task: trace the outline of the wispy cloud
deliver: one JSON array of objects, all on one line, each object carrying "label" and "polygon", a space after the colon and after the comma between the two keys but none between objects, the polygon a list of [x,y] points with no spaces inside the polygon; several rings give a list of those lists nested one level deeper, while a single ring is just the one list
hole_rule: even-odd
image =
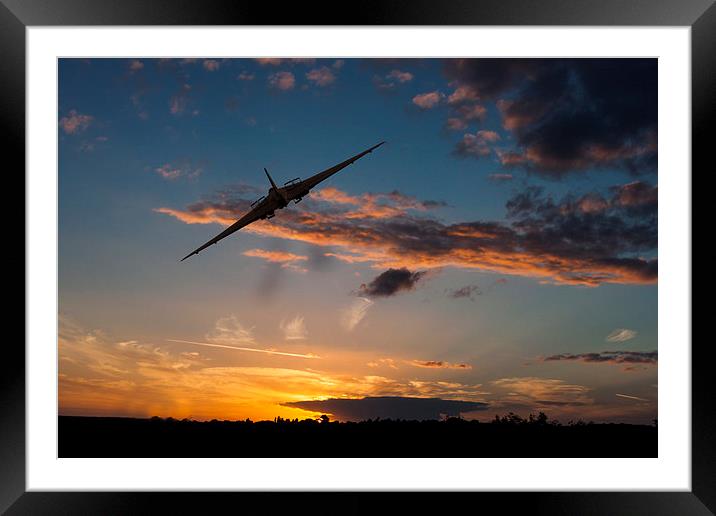
[{"label": "wispy cloud", "polygon": [[491,181],[498,182],[503,182],[510,181],[514,178],[513,174],[509,173],[493,173],[488,176],[488,177]]},{"label": "wispy cloud", "polygon": [[380,358],[366,363],[367,366],[373,368],[384,366],[388,367],[392,369],[398,369],[398,367],[395,360],[391,358]]},{"label": "wispy cloud", "polygon": [[519,402],[531,404],[553,405],[566,404],[581,405],[594,403],[589,394],[591,389],[585,386],[574,384],[570,384],[563,380],[559,379],[532,377],[512,377],[499,379],[490,383],[494,386],[507,391],[503,399],[507,402],[515,403]]},{"label": "wispy cloud", "polygon": [[172,96],[169,101],[169,110],[172,115],[181,115],[186,111],[189,105],[189,94],[192,88],[190,84],[184,83],[179,87],[179,91]]},{"label": "wispy cloud", "polygon": [[347,331],[351,331],[363,320],[367,313],[369,308],[375,303],[371,300],[363,297],[359,297],[353,301],[349,307],[343,310],[341,318],[341,322],[343,326]]},{"label": "wispy cloud", "polygon": [[637,336],[637,332],[633,330],[622,328],[618,328],[620,329],[616,329],[607,336],[605,340],[609,342],[622,342],[630,340]]},{"label": "wispy cloud", "polygon": [[95,150],[96,145],[105,143],[109,141],[109,138],[105,136],[98,136],[93,139],[89,141],[87,140],[81,141],[79,149],[82,152],[91,152]]},{"label": "wispy cloud", "polygon": [[210,333],[206,335],[207,340],[213,343],[225,344],[246,343],[254,343],[253,329],[245,327],[234,315],[230,315],[217,320],[214,328]]},{"label": "wispy cloud", "polygon": [[634,396],[616,393],[615,396],[622,398],[634,400],[639,401],[647,402],[650,401],[644,398]]},{"label": "wispy cloud", "polygon": [[188,160],[183,160],[183,161],[172,163],[166,163],[154,169],[154,172],[162,178],[171,181],[181,179],[197,179],[204,171],[203,167],[195,164]]},{"label": "wispy cloud", "polygon": [[282,268],[290,269],[299,272],[308,272],[305,268],[301,267],[300,263],[308,260],[308,256],[300,255],[284,251],[256,249],[251,249],[242,253],[243,255],[262,259],[268,262],[280,264]]},{"label": "wispy cloud", "polygon": [[312,354],[305,354],[282,352],[274,350],[266,349],[242,347],[210,343],[176,339],[165,339],[170,342],[190,344],[208,347],[227,349],[241,351],[261,353],[284,356],[301,358],[314,359],[320,358],[320,356]]},{"label": "wispy cloud", "polygon": [[283,333],[286,340],[305,340],[308,336],[308,331],[305,323],[304,316],[297,316],[287,321],[282,320],[279,326]]}]

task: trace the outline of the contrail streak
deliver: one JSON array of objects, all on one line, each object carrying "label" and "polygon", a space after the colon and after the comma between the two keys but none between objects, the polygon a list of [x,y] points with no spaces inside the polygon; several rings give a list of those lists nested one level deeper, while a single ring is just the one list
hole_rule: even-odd
[{"label": "contrail streak", "polygon": [[634,396],[626,395],[617,393],[616,396],[618,397],[636,400],[641,401],[649,401],[649,400],[642,398]]},{"label": "contrail streak", "polygon": [[243,351],[263,353],[276,355],[287,356],[302,358],[315,359],[320,358],[320,356],[312,354],[303,354],[283,352],[275,351],[271,350],[251,348],[230,346],[226,345],[192,341],[175,339],[165,339],[170,342],[181,343],[185,343],[203,346],[229,349]]}]

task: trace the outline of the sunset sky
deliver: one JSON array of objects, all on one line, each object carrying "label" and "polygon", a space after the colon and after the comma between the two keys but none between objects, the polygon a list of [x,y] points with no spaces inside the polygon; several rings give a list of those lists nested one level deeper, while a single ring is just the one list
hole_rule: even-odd
[{"label": "sunset sky", "polygon": [[[544,410],[551,418],[650,423],[657,415],[657,63],[655,59],[215,59],[137,59],[62,59],[59,63],[59,414],[245,419],[302,418],[328,413],[341,420],[358,417],[334,399],[391,396],[480,402],[463,417],[485,419],[511,411],[524,415]],[[268,188],[263,167],[280,183],[319,172],[384,140],[388,143],[323,183],[302,202],[277,212],[273,220],[257,222],[185,261],[178,261],[240,217]]]}]

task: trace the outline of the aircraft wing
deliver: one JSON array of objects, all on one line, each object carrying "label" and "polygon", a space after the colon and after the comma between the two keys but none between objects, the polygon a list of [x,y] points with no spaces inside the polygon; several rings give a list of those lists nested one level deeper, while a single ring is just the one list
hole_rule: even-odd
[{"label": "aircraft wing", "polygon": [[293,187],[295,190],[306,191],[311,189],[324,180],[346,167],[350,165],[365,155],[371,152],[386,142],[380,142],[380,143],[326,170],[316,174],[302,181],[297,185]]},{"label": "aircraft wing", "polygon": [[198,253],[244,227],[252,223],[275,210],[277,207],[275,202],[267,199],[247,213],[234,223],[219,234],[183,258],[182,261]]}]

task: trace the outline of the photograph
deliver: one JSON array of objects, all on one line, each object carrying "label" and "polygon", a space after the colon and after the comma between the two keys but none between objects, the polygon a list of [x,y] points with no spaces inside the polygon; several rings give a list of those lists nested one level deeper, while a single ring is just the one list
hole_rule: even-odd
[{"label": "photograph", "polygon": [[59,458],[124,457],[385,457],[658,458],[658,59],[654,57],[567,58],[185,57],[90,57],[57,58],[57,446]]}]

